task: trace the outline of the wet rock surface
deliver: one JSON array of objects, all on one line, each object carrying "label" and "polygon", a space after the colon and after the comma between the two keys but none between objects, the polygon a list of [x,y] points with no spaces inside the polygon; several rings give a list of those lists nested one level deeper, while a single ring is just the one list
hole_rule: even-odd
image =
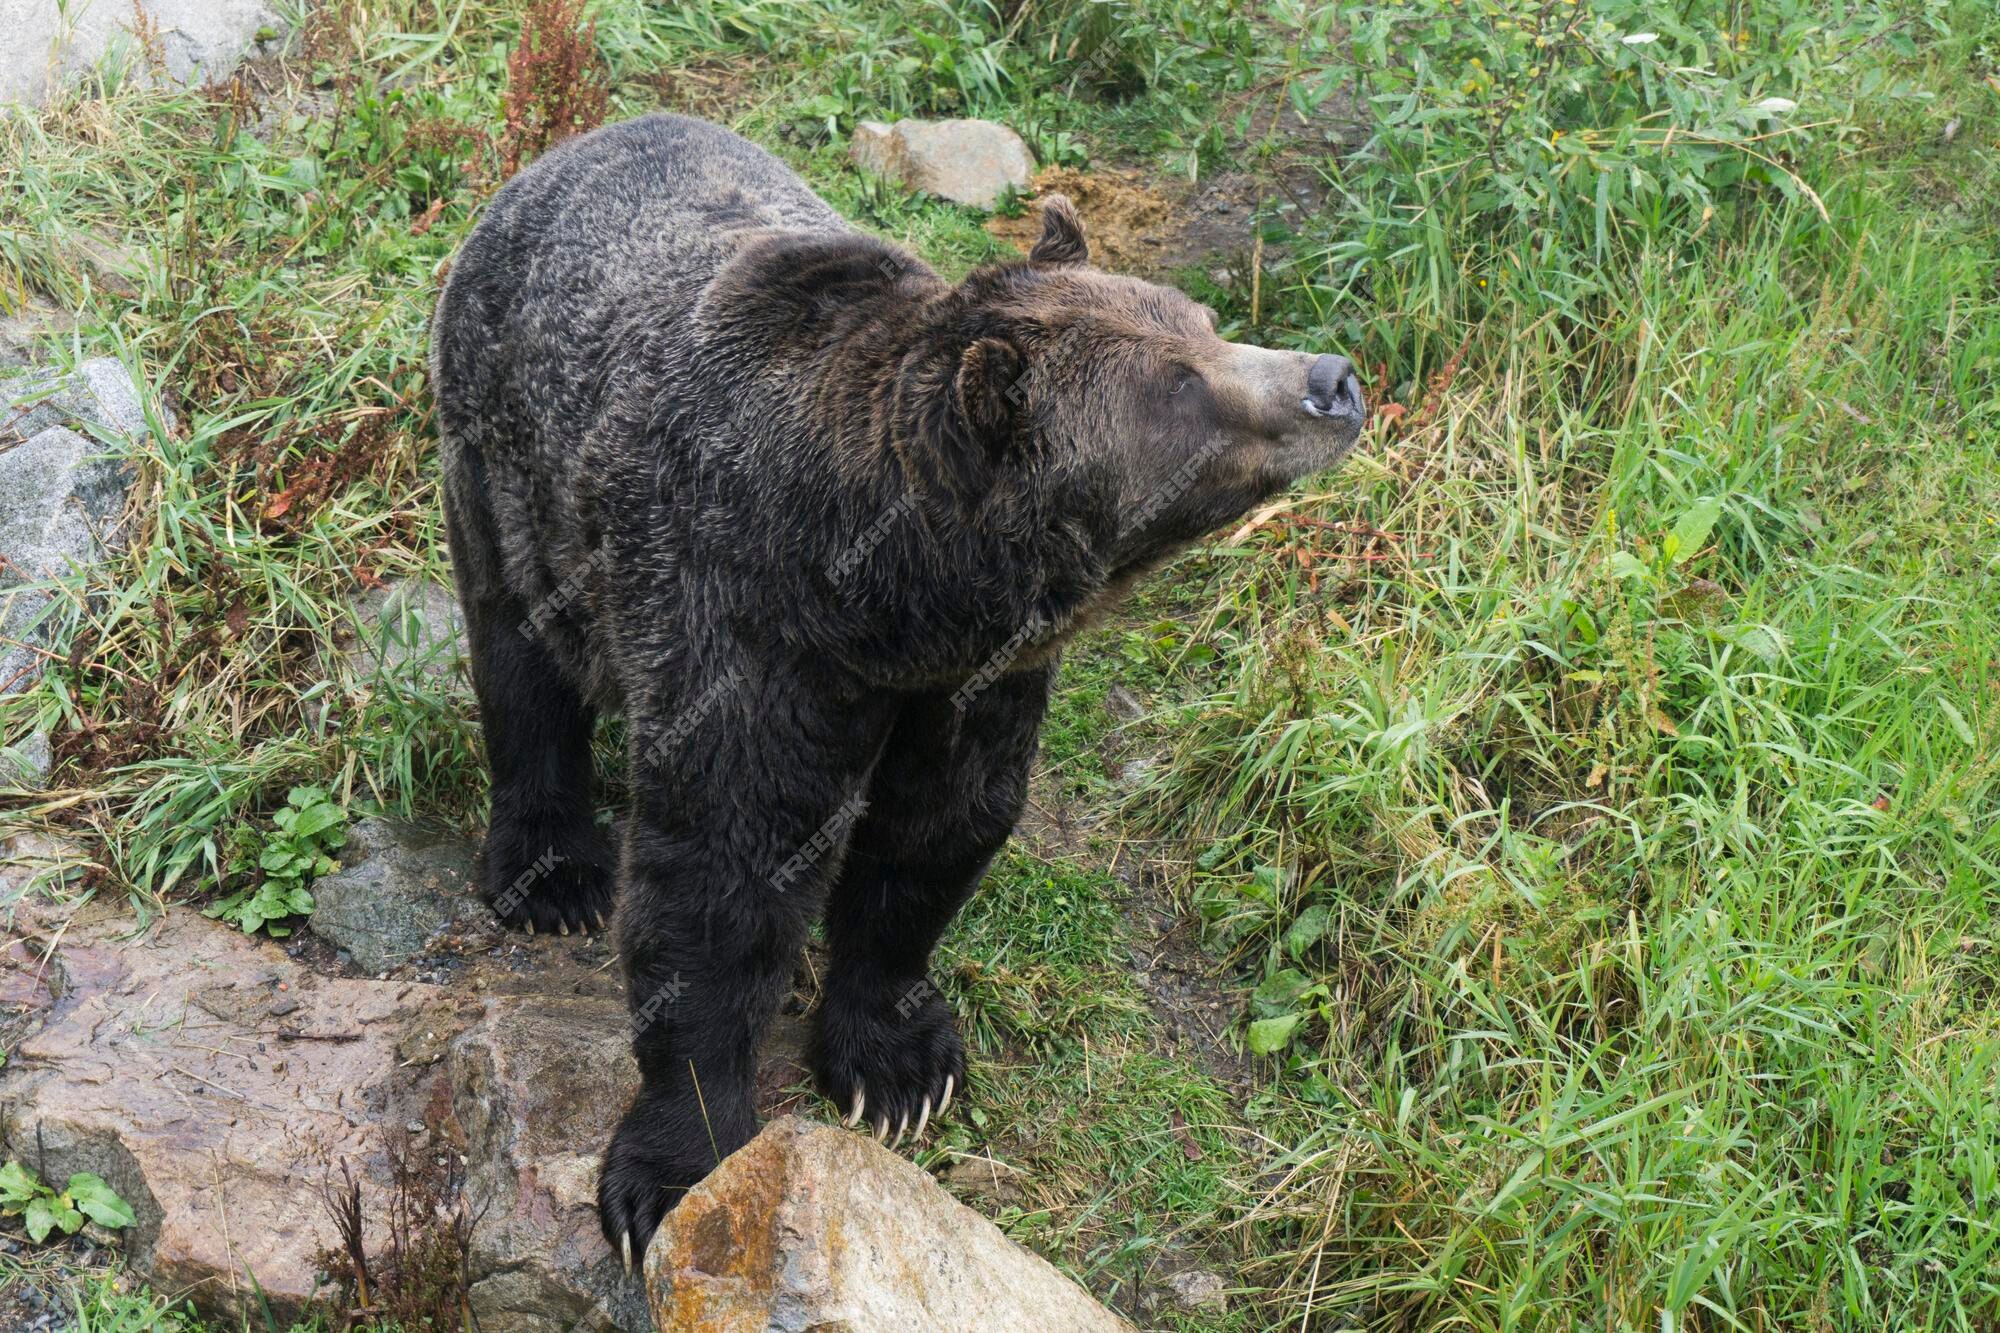
[{"label": "wet rock surface", "polygon": [[1009,127],[990,121],[971,119],[933,121],[910,119],[894,123],[862,122],[856,127],[850,143],[850,157],[861,170],[955,202],[987,209],[995,207],[1009,189],[1026,190],[1031,183],[1035,163],[1023,139]]},{"label": "wet rock surface", "polygon": [[[262,1322],[250,1273],[282,1322],[338,1294],[323,1276],[339,1235],[319,1192],[347,1166],[362,1185],[366,1245],[380,1255],[398,1169],[453,1170],[470,1228],[470,1306],[487,1333],[549,1329],[642,1330],[649,1328],[641,1283],[625,1275],[598,1233],[595,1199],[597,1157],[636,1085],[622,981],[610,942],[602,936],[531,938],[501,932],[459,879],[474,851],[466,837],[387,820],[363,820],[349,833],[360,882],[314,892],[352,922],[404,923],[369,938],[424,939],[411,956],[364,976],[311,934],[341,929],[328,918],[284,948],[177,906],[141,931],[120,902],[57,903],[41,888],[80,855],[53,839],[19,838],[0,848],[0,1026],[15,1055],[0,1072],[1,1151],[58,1180],[77,1170],[98,1172],[135,1208],[137,1225],[109,1239],[159,1295],[191,1298],[206,1314]],[[760,1066],[760,1105],[779,1111],[803,1079],[801,1019],[781,1017]]]},{"label": "wet rock surface", "polygon": [[312,889],[316,905],[308,929],[344,952],[362,972],[382,973],[421,957],[434,940],[455,925],[474,927],[488,924],[484,908],[472,893],[472,849],[465,839],[449,830],[375,817],[355,823],[338,855],[341,870],[316,881]]},{"label": "wet rock surface", "polygon": [[237,1304],[250,1294],[243,1274],[254,1273],[276,1309],[296,1313],[315,1295],[316,1255],[333,1237],[311,1194],[332,1162],[349,1158],[378,1184],[369,1117],[392,1101],[398,1030],[405,1024],[445,1021],[414,988],[312,977],[267,945],[228,931],[190,911],[174,910],[137,940],[122,940],[130,921],[75,923],[44,960],[61,977],[39,1029],[21,1041],[0,1082],[7,1108],[5,1149],[55,1180],[81,1170],[100,1174],[134,1209],[138,1220],[126,1239],[134,1263],[163,1291],[193,1290],[211,1308]]},{"label": "wet rock surface", "polygon": [[727,1159],[669,1215],[645,1257],[645,1274],[653,1318],[663,1333],[737,1329],[795,1333],[834,1329],[994,1330],[999,1329],[1128,1330],[1132,1328],[1048,1263],[1008,1239],[991,1223],[955,1200],[924,1171],[860,1134],[789,1117],[772,1123],[751,1143]]},{"label": "wet rock surface", "polygon": [[466,1136],[468,1201],[485,1220],[475,1231],[473,1303],[484,1330],[523,1333],[550,1328],[647,1329],[639,1285],[627,1277],[599,1234],[596,1195],[597,1157],[639,1084],[622,995],[539,995],[489,998],[474,1026],[453,1043],[447,1063],[453,1110]]}]

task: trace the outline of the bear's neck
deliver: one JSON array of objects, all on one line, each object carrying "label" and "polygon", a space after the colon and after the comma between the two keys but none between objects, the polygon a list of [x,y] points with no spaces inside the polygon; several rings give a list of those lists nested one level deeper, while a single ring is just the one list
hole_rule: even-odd
[{"label": "bear's neck", "polygon": [[880,684],[935,687],[981,671],[1026,669],[1049,658],[1103,603],[1112,577],[1096,553],[1106,548],[1109,497],[1070,469],[1025,456],[995,457],[957,432],[949,416],[959,353],[980,333],[978,312],[926,265],[875,238],[851,234],[773,237],[755,243],[718,279],[710,298],[726,300],[727,340],[771,381],[798,386],[787,407],[789,446],[761,463],[781,473],[766,480],[808,500],[795,511],[825,514],[824,538],[796,564],[797,595],[828,612],[813,620],[815,648],[844,659]]}]

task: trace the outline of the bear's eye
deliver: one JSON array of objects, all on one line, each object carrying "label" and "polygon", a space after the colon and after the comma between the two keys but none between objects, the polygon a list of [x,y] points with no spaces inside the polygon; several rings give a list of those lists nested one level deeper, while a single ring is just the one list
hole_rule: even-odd
[{"label": "bear's eye", "polygon": [[1191,367],[1178,366],[1173,369],[1170,379],[1169,395],[1178,395],[1185,389],[1199,381],[1199,373]]}]

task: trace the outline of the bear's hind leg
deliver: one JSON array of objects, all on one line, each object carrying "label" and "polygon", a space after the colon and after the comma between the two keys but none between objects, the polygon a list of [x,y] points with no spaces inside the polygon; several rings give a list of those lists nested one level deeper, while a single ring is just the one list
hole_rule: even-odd
[{"label": "bear's hind leg", "polygon": [[471,670],[491,772],[491,817],[477,875],[479,893],[505,925],[531,933],[602,929],[610,919],[614,861],[594,815],[590,745],[595,715],[542,642],[525,606],[502,583],[500,558],[483,497],[463,494],[473,478],[448,476],[446,508],[459,593],[466,620]]},{"label": "bear's hind leg", "polygon": [[545,648],[503,625],[482,650],[474,635],[474,672],[492,776],[492,811],[478,876],[480,894],[505,924],[518,929],[559,933],[606,928],[613,904],[614,858],[594,816],[590,746],[595,714],[562,676]]},{"label": "bear's hind leg", "polygon": [[815,1022],[811,1061],[819,1087],[853,1123],[864,1119],[881,1139],[923,1129],[965,1083],[965,1058],[953,1014],[928,972],[933,947],[1014,827],[1024,801],[1051,673],[1047,668],[1003,677],[962,707],[946,694],[927,695],[903,708],[870,784],[868,811],[856,832],[826,912],[826,932],[831,957]]}]

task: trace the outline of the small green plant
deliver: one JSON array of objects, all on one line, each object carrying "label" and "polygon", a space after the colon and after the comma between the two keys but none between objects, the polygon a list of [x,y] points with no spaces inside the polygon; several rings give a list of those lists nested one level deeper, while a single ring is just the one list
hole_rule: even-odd
[{"label": "small green plant", "polygon": [[207,906],[205,916],[236,922],[246,934],[264,927],[272,936],[289,936],[291,928],[274,923],[311,913],[315,903],[308,886],[313,879],[339,868],[329,853],[344,844],[346,812],[321,788],[302,786],[291,789],[286,806],[273,816],[275,831],[261,836],[257,859],[260,878]]},{"label": "small green plant", "polygon": [[112,1230],[131,1226],[136,1219],[132,1209],[101,1177],[88,1172],[71,1174],[63,1191],[56,1191],[19,1163],[13,1160],[0,1167],[0,1215],[21,1216],[30,1239],[40,1244],[54,1231],[73,1236],[89,1220]]}]

